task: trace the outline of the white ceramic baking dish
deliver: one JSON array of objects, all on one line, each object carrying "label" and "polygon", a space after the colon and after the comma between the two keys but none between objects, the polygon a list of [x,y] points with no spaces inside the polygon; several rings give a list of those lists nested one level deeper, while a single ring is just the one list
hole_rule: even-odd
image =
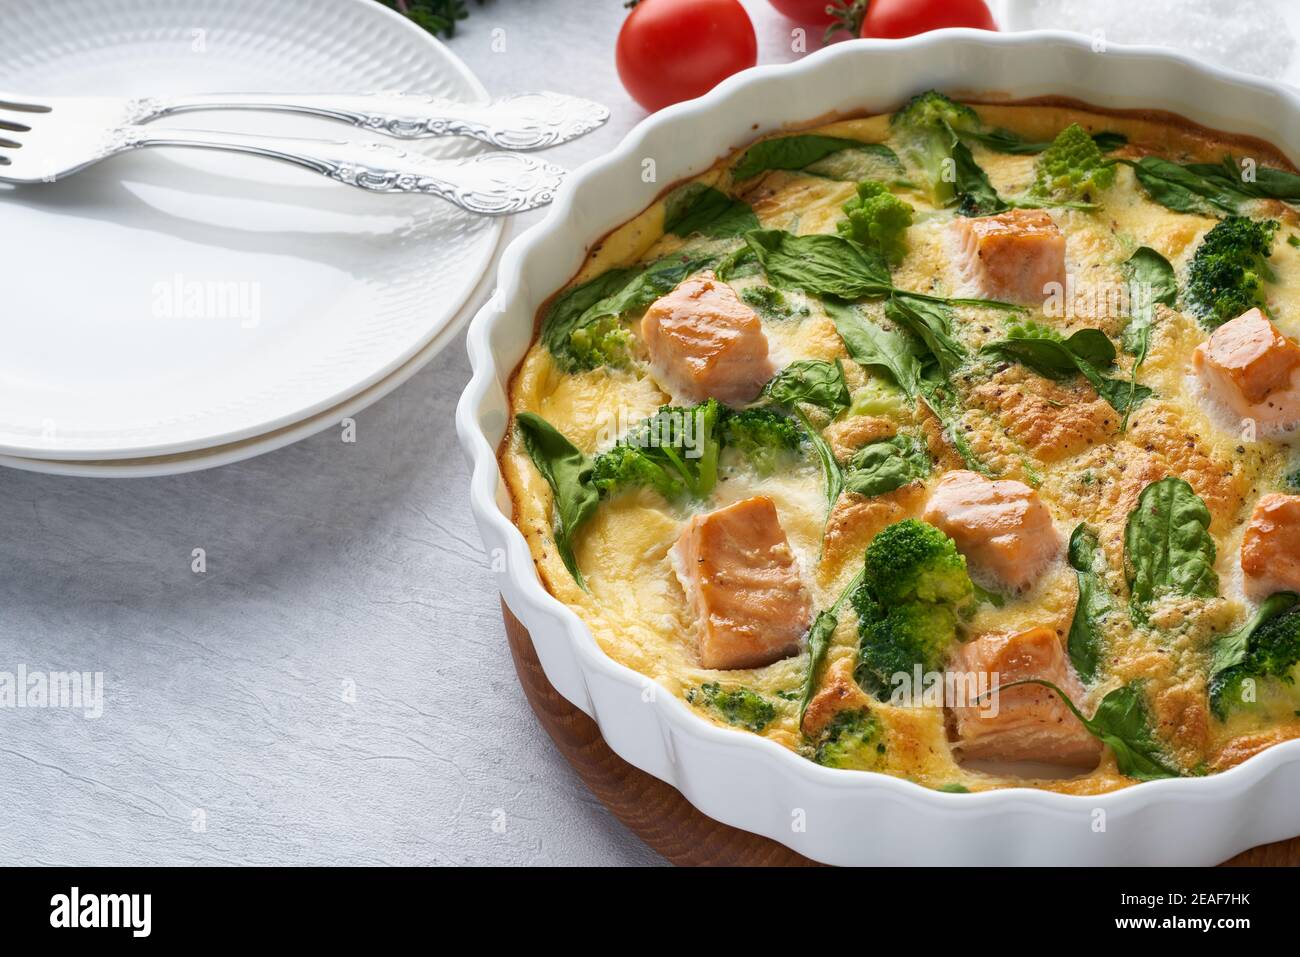
[{"label": "white ceramic baking dish", "polygon": [[[1252,846],[1300,834],[1300,740],[1280,745],[1221,775],[1144,783],[1113,794],[1083,798],[1020,788],[964,795],[941,793],[886,775],[825,769],[764,738],[714,726],[644,677],[605,656],[582,621],[542,587],[524,538],[513,525],[496,455],[509,419],[505,384],[531,342],[538,307],[576,272],[592,244],[639,212],[673,181],[700,173],[730,151],[768,132],[829,115],[887,112],[921,89],[1015,99],[1060,95],[1111,109],[1164,109],[1214,129],[1267,139],[1292,158],[1300,156],[1300,96],[1275,84],[1220,70],[1156,48],[1112,46],[1098,51],[1088,37],[1052,32],[1005,34],[950,29],[905,41],[844,42],[790,65],[755,68],[730,78],[705,97],[664,110],[641,123],[615,151],[577,170],[545,220],[512,242],[501,261],[498,292],[471,323],[467,338],[474,374],[457,409],[457,428],[472,465],[471,505],[508,606],[529,630],[548,678],[564,697],[596,720],[609,746],[629,763],[675,786],[701,811],[722,822],[770,837],[813,859],[834,864],[1214,864]],[[642,179],[643,159],[656,161],[657,182]]]}]

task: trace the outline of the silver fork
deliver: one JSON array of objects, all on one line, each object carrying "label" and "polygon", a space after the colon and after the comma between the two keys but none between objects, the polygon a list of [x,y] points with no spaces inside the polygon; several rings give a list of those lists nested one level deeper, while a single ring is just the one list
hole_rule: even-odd
[{"label": "silver fork", "polygon": [[161,117],[194,111],[241,110],[303,114],[341,122],[403,140],[454,135],[472,137],[502,149],[521,151],[542,149],[563,143],[599,128],[611,116],[608,108],[582,98],[546,91],[512,95],[486,103],[466,103],[424,94],[394,93],[356,94],[215,94],[178,97],[137,98],[29,96],[0,92],[0,107],[40,111],[71,112],[96,118],[94,122],[117,126],[144,124]]},{"label": "silver fork", "polygon": [[506,215],[533,209],[551,202],[567,171],[536,158],[511,152],[491,152],[460,159],[434,159],[390,145],[372,142],[330,141],[191,130],[155,129],[132,125],[118,127],[97,124],[74,110],[19,108],[11,102],[0,102],[0,182],[27,184],[55,182],[113,155],[145,147],[176,147],[210,149],[260,156],[299,166],[351,186],[382,193],[421,193],[439,196],[470,212],[491,216]]}]

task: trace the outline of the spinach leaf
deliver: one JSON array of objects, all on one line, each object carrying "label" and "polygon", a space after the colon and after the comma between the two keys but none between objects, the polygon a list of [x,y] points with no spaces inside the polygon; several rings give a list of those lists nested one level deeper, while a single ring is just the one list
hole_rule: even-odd
[{"label": "spinach leaf", "polygon": [[772,401],[788,407],[808,435],[822,470],[826,497],[831,507],[838,500],[843,486],[842,472],[832,450],[818,429],[801,409],[798,403],[808,403],[824,409],[833,417],[850,405],[850,398],[839,359],[832,363],[816,360],[800,360],[792,363],[775,376],[763,390]]},{"label": "spinach leaf", "polygon": [[1292,203],[1300,201],[1300,175],[1281,169],[1260,166],[1253,169],[1253,178],[1247,178],[1243,169],[1232,155],[1226,155],[1218,164],[1204,163],[1179,164],[1156,157],[1144,157],[1137,161],[1120,160],[1134,168],[1136,176],[1153,200],[1175,211],[1216,215],[1222,212],[1237,214],[1243,203],[1255,199],[1273,199]]},{"label": "spinach leaf", "polygon": [[865,317],[853,306],[828,300],[824,305],[851,357],[862,366],[882,370],[914,401],[920,397],[939,421],[946,437],[970,469],[987,475],[991,472],[972,449],[961,426],[962,409],[939,367],[938,359],[929,352],[922,339],[903,332],[884,329]]},{"label": "spinach leaf", "polygon": [[998,354],[1019,362],[1045,377],[1058,380],[1066,379],[1080,371],[1079,365],[1081,361],[1089,366],[1108,365],[1114,361],[1116,351],[1105,334],[1095,329],[1081,329],[1067,339],[1051,328],[1035,322],[1016,323],[1008,328],[1006,337],[987,345],[981,351]]},{"label": "spinach leaf", "polygon": [[688,276],[714,263],[712,256],[693,257],[674,255],[649,264],[612,270],[564,293],[552,303],[542,321],[541,341],[564,370],[570,372],[593,368],[603,363],[601,351],[581,348],[582,340],[604,324],[615,323],[631,312],[645,309],[656,299],[669,292]]},{"label": "spinach leaf", "polygon": [[1221,637],[1215,644],[1208,678],[1211,709],[1220,720],[1226,720],[1235,691],[1241,692],[1244,680],[1278,677],[1289,683],[1299,653],[1297,638],[1300,634],[1296,608],[1300,596],[1292,592],[1280,592],[1267,598],[1243,626]]},{"label": "spinach leaf", "polygon": [[884,308],[886,318],[896,325],[906,329],[921,338],[945,374],[949,374],[961,366],[968,356],[967,350],[952,334],[954,318],[952,311],[946,304],[897,295],[887,301]]},{"label": "spinach leaf", "polygon": [[543,318],[540,336],[542,343],[568,372],[577,367],[570,345],[571,336],[578,327],[584,314],[599,302],[622,289],[635,276],[641,271],[637,268],[611,270],[557,296],[548,308]]},{"label": "spinach leaf", "polygon": [[634,311],[644,310],[658,298],[670,292],[687,277],[711,265],[716,260],[711,256],[690,257],[682,255],[673,255],[650,264],[617,291],[596,303],[579,317],[578,324],[580,328],[606,316],[620,318]]},{"label": "spinach leaf", "polygon": [[829,505],[833,507],[843,490],[843,476],[833,451],[820,432],[811,422],[803,411],[796,405],[792,410],[793,414],[803,427],[809,438],[822,470],[824,483],[824,489]]},{"label": "spinach leaf", "polygon": [[1112,131],[1100,131],[1092,135],[1092,138],[1100,150],[1104,153],[1113,151],[1122,147],[1128,143],[1128,139],[1126,135]]},{"label": "spinach leaf", "polygon": [[761,226],[749,204],[699,182],[688,184],[671,193],[665,204],[664,231],[684,238],[696,233],[713,238],[734,238]]},{"label": "spinach leaf", "polygon": [[[1028,155],[1040,153],[1048,148],[1052,141],[1031,141],[1012,131],[1001,128],[981,131],[973,130],[962,130],[960,136],[979,143],[989,149],[1000,153],[1018,155]],[[1109,152],[1119,148],[1128,142],[1127,137],[1117,132],[1101,131],[1091,136],[1102,152]]]},{"label": "spinach leaf", "polygon": [[802,402],[816,406],[826,411],[833,417],[848,407],[851,401],[840,360],[832,363],[820,360],[801,360],[791,363],[774,377],[765,388],[765,394],[775,402],[789,406]]},{"label": "spinach leaf", "polygon": [[895,152],[883,143],[861,144],[835,152],[803,168],[805,173],[845,182],[858,182],[869,179],[898,184],[906,184],[904,166]]},{"label": "spinach leaf", "polygon": [[838,624],[838,616],[846,599],[860,586],[865,570],[859,571],[829,609],[823,610],[816,615],[808,634],[809,662],[802,686],[800,699],[799,720],[801,726],[808,706],[816,690],[817,680],[828,649]]},{"label": "spinach leaf", "polygon": [[714,268],[715,275],[722,281],[729,281],[734,278],[739,278],[758,274],[762,269],[748,244],[742,244],[718,262]]},{"label": "spinach leaf", "polygon": [[1005,211],[1011,207],[996,192],[982,168],[975,161],[968,147],[954,135],[952,157],[954,165],[955,188],[960,204],[957,214],[967,217],[976,217],[990,215]]},{"label": "spinach leaf", "polygon": [[1253,170],[1253,177],[1247,180],[1244,169],[1230,153],[1224,156],[1219,164],[1189,164],[1184,167],[1189,173],[1196,175],[1217,186],[1227,194],[1238,194],[1247,199],[1274,199],[1291,202],[1300,200],[1300,176],[1281,169],[1257,166]]},{"label": "spinach leaf", "polygon": [[1174,211],[1188,213],[1216,215],[1221,212],[1235,214],[1246,195],[1233,184],[1225,183],[1221,174],[1208,178],[1190,168],[1159,157],[1147,156],[1136,160],[1117,160],[1133,168],[1137,179],[1152,200]]},{"label": "spinach leaf", "polygon": [[[892,150],[882,144],[869,144],[851,139],[814,134],[798,134],[761,141],[748,149],[732,169],[733,180],[740,181],[770,170],[803,170],[833,155],[849,150],[865,153],[879,166],[897,174],[903,173],[902,164]],[[870,178],[853,175],[853,179]]]},{"label": "spinach leaf", "polygon": [[1153,249],[1142,246],[1124,263],[1123,270],[1130,284],[1130,298],[1135,304],[1131,318],[1122,335],[1122,345],[1126,352],[1135,357],[1131,372],[1130,395],[1121,425],[1121,431],[1125,430],[1140,387],[1137,382],[1138,373],[1149,351],[1156,303],[1174,307],[1177,298],[1178,290],[1174,269],[1167,259]]},{"label": "spinach leaf", "polygon": [[1004,128],[997,128],[990,130],[963,130],[960,135],[965,138],[974,141],[995,152],[1014,155],[1029,155],[1041,153],[1051,145],[1051,141],[1034,141],[1028,140],[1019,134]]},{"label": "spinach leaf", "polygon": [[1144,781],[1182,776],[1165,759],[1151,729],[1149,717],[1141,684],[1134,682],[1110,692],[1102,700],[1092,718],[1085,717],[1065,692],[1055,684],[1044,679],[1028,678],[1001,685],[999,691],[1020,685],[1035,684],[1051,689],[1092,735],[1112,749],[1120,773],[1137,780]]},{"label": "spinach leaf", "polygon": [[844,490],[864,496],[873,497],[891,492],[929,474],[932,462],[925,447],[916,437],[901,433],[891,438],[878,440],[862,447],[852,456],[844,481]]},{"label": "spinach leaf", "polygon": [[797,236],[781,230],[754,230],[745,234],[745,239],[772,283],[780,288],[797,289],[819,296],[830,296],[850,300],[871,296],[878,297],[888,295],[892,289],[888,267],[884,259],[837,235],[818,234]]},{"label": "spinach leaf", "polygon": [[1095,680],[1102,656],[1102,639],[1100,625],[1113,610],[1113,602],[1104,580],[1105,558],[1094,530],[1081,523],[1074,530],[1069,541],[1068,560],[1071,567],[1076,571],[1079,595],[1068,638],[1067,646],[1072,663],[1082,679],[1090,683]]},{"label": "spinach leaf", "polygon": [[566,567],[582,590],[587,591],[586,582],[578,567],[573,549],[574,537],[578,530],[595,512],[599,502],[599,494],[591,480],[593,462],[548,422],[534,413],[522,412],[516,416],[517,426],[528,455],[553,492],[553,535],[557,549]]},{"label": "spinach leaf", "polygon": [[1169,261],[1153,248],[1142,246],[1121,267],[1130,283],[1140,286],[1144,291],[1140,297],[1134,297],[1137,304],[1130,322],[1123,334],[1122,341],[1125,351],[1134,356],[1144,356],[1149,345],[1149,334],[1154,312],[1154,305],[1161,304],[1172,307],[1176,304],[1178,289],[1175,272]]},{"label": "spinach leaf", "polygon": [[842,300],[883,297],[895,294],[914,300],[945,305],[967,305],[1023,313],[1025,307],[996,300],[960,298],[949,299],[895,288],[891,283],[888,264],[880,254],[840,235],[828,234],[793,235],[785,230],[752,230],[745,235],[748,251],[754,255],[771,282],[780,288],[800,290],[814,295]]},{"label": "spinach leaf", "polygon": [[913,401],[920,395],[921,364],[921,349],[919,344],[906,334],[884,329],[864,316],[853,306],[826,300],[823,305],[832,320],[851,358],[860,365],[885,372]]},{"label": "spinach leaf", "polygon": [[1109,378],[1099,370],[1114,363],[1116,355],[1113,343],[1098,329],[1079,329],[1067,339],[1051,328],[1035,322],[1023,322],[1009,327],[1005,338],[984,346],[982,353],[996,355],[1021,363],[1044,377],[1059,380],[1068,378],[1076,373],[1082,374],[1104,400],[1122,414],[1154,394],[1149,388],[1131,382]]},{"label": "spinach leaf", "polygon": [[1125,533],[1125,564],[1130,593],[1130,614],[1136,624],[1146,624],[1150,605],[1168,594],[1212,599],[1218,595],[1219,580],[1214,568],[1217,549],[1209,530],[1211,515],[1205,503],[1185,480],[1171,476],[1148,485],[1139,496],[1137,506],[1128,518]]}]

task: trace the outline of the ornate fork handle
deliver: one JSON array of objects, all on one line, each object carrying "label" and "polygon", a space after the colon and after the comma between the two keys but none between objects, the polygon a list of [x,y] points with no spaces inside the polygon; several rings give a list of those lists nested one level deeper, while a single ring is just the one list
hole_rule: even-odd
[{"label": "ornate fork handle", "polygon": [[421,94],[392,93],[364,94],[220,94],[172,98],[139,99],[131,103],[128,122],[141,123],[166,115],[199,110],[251,110],[298,113],[332,119],[404,139],[464,134],[507,150],[540,150],[587,133],[603,124],[609,118],[609,109],[585,99],[551,92],[517,94],[486,103],[467,103]]},{"label": "ornate fork handle", "polygon": [[130,149],[150,147],[191,147],[258,155],[310,169],[338,182],[375,192],[398,193],[424,193],[439,196],[470,212],[492,216],[508,215],[551,203],[567,172],[560,167],[528,156],[504,152],[484,153],[461,159],[434,159],[387,144],[364,142],[336,142],[201,131],[152,129],[137,126],[121,129],[104,151],[105,155]]}]

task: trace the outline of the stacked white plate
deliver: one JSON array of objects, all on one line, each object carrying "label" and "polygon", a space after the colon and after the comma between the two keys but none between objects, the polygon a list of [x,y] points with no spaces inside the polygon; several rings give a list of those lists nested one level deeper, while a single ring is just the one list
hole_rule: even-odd
[{"label": "stacked white plate", "polygon": [[[96,476],[154,475],[208,468],[268,451],[339,423],[405,381],[455,335],[453,321],[484,275],[502,236],[502,221],[472,216],[432,197],[368,195],[262,159],[194,151],[152,150],[117,158],[53,185],[0,188],[0,464],[37,471]],[[0,42],[0,90],[11,94],[159,96],[229,91],[411,91],[482,102],[488,94],[466,67],[433,37],[371,0],[7,0]],[[191,113],[159,124],[331,138],[371,138],[360,130],[316,119],[247,113]],[[419,140],[414,147],[430,155],[457,156],[487,148],[466,140]]]}]

